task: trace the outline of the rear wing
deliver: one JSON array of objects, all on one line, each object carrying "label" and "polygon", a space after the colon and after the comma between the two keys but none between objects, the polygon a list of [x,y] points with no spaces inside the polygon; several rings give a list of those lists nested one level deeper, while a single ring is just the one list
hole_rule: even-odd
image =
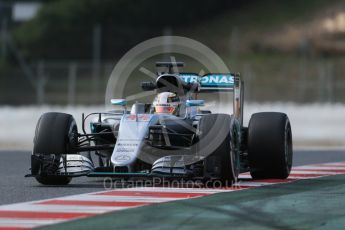
[{"label": "rear wing", "polygon": [[188,83],[199,83],[200,86],[199,91],[200,93],[205,92],[219,92],[223,91],[228,92],[234,92],[233,99],[233,107],[234,105],[233,112],[234,116],[237,117],[242,126],[243,123],[243,112],[244,90],[244,84],[240,77],[240,74],[231,74],[233,73],[225,74],[208,74],[201,76],[197,74],[193,73],[181,73],[177,75],[185,82]]},{"label": "rear wing", "polygon": [[208,74],[201,76],[198,75],[194,73],[181,73],[177,75],[185,82],[188,83],[199,83],[201,92],[211,91],[233,91],[235,86],[235,79],[236,75],[232,74]]}]

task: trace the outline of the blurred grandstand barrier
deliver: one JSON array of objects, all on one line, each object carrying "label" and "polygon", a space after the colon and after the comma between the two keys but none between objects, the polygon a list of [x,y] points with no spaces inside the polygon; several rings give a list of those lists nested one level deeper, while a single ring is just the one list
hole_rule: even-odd
[{"label": "blurred grandstand barrier", "polygon": [[[320,102],[341,103],[345,101],[345,70],[342,59],[314,59],[310,60],[301,58],[280,58],[271,57],[267,58],[237,60],[236,66],[230,66],[231,71],[240,72],[245,82],[246,89],[245,98],[246,102],[272,102],[276,101],[305,103]],[[41,61],[36,64],[30,66],[33,74],[35,88],[29,81],[21,69],[13,69],[8,71],[4,71],[0,76],[0,104],[11,105],[36,104],[40,105],[45,104],[71,105],[82,104],[87,105],[104,103],[104,95],[107,81],[116,62],[104,62],[100,63],[96,70],[92,62],[71,61],[61,62]],[[133,71],[134,79],[138,80],[128,82],[130,88],[140,90],[138,83],[144,77]],[[184,70],[189,71],[188,67]]]},{"label": "blurred grandstand barrier", "polygon": [[17,69],[9,71],[0,77],[1,84],[0,89],[0,104],[11,105],[36,104],[40,105],[45,104],[64,104],[68,105],[83,104],[96,104],[103,103],[104,99],[104,92],[107,81],[113,67],[113,63],[104,63],[100,66],[96,76],[95,76],[92,63],[86,62],[52,62],[40,61],[35,65],[29,66],[34,74],[34,86],[32,86],[21,69]]},{"label": "blurred grandstand barrier", "polygon": [[[345,105],[341,104],[307,104],[303,105],[291,103],[268,103],[264,104],[258,103],[246,103],[244,107],[244,124],[247,125],[252,113],[266,111],[274,111],[283,112],[288,114],[291,122],[295,149],[326,148],[345,149],[345,133],[343,127],[345,120]],[[52,111],[70,113],[75,117],[80,130],[82,113],[88,113],[102,111],[106,110],[104,106],[32,106],[10,107],[0,106],[0,121],[6,121],[1,123],[1,128],[7,132],[0,132],[0,149],[22,149],[29,150],[32,148],[32,144],[36,123],[42,113]],[[211,109],[213,108],[211,104],[207,103],[206,108]],[[222,109],[226,109],[228,105],[222,105]],[[218,113],[223,111],[214,111]]]},{"label": "blurred grandstand barrier", "polygon": [[345,90],[345,70],[341,60],[323,60],[321,59],[307,60],[296,58],[297,59],[284,60],[278,59],[279,65],[276,60],[269,60],[257,62],[250,62],[241,65],[239,69],[242,73],[246,87],[246,101],[255,102],[288,101],[302,103],[321,102],[338,103],[344,102],[345,96],[344,92]]}]

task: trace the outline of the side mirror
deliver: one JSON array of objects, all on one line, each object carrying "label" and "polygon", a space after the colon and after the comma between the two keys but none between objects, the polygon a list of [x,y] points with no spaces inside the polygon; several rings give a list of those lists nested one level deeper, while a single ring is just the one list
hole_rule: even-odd
[{"label": "side mirror", "polygon": [[203,106],[204,106],[204,100],[187,100],[186,102],[186,106],[188,107]]},{"label": "side mirror", "polygon": [[123,106],[127,105],[127,103],[126,99],[111,99],[111,104],[114,105],[118,105]]},{"label": "side mirror", "polygon": [[111,104],[114,105],[118,106],[122,106],[122,110],[123,114],[127,114],[127,103],[126,99],[111,99]]}]

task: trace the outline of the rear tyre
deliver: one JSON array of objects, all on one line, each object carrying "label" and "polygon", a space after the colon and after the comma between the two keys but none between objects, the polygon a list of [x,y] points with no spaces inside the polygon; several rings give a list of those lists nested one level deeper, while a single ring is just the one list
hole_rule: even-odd
[{"label": "rear tyre", "polygon": [[233,132],[233,122],[230,115],[222,114],[211,114],[202,117],[199,124],[199,140],[197,146],[197,150],[198,154],[206,157],[204,161],[204,174],[207,178],[206,179],[219,178],[223,186],[230,185],[236,181],[239,173],[239,153],[235,145],[237,140],[237,132]]},{"label": "rear tyre", "polygon": [[282,113],[268,112],[260,113],[253,114],[250,120],[248,130],[248,156],[250,169],[250,173],[253,179],[271,178],[284,179],[288,177],[290,173],[292,165],[293,150],[292,147],[292,135],[290,122],[286,114]]},{"label": "rear tyre", "polygon": [[60,165],[61,155],[71,153],[78,142],[78,132],[76,123],[72,115],[61,113],[45,113],[40,118],[36,127],[32,161],[32,174],[37,175],[36,180],[40,183],[46,185],[66,185],[71,181],[71,177],[61,176],[56,176],[50,175],[56,173]]}]

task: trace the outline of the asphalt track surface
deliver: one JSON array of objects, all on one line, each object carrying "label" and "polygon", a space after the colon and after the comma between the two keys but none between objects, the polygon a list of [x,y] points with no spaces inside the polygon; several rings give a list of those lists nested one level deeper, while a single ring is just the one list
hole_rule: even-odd
[{"label": "asphalt track surface", "polygon": [[[71,184],[67,186],[58,187],[56,186],[41,186],[32,178],[24,178],[25,174],[29,173],[30,163],[30,152],[6,151],[0,151],[0,200],[0,205],[21,202],[51,198],[84,193],[100,191],[104,190],[103,181],[102,179],[89,178],[85,177],[78,178],[74,178]],[[294,151],[294,166],[320,163],[345,161],[345,151],[318,151]]]}]

